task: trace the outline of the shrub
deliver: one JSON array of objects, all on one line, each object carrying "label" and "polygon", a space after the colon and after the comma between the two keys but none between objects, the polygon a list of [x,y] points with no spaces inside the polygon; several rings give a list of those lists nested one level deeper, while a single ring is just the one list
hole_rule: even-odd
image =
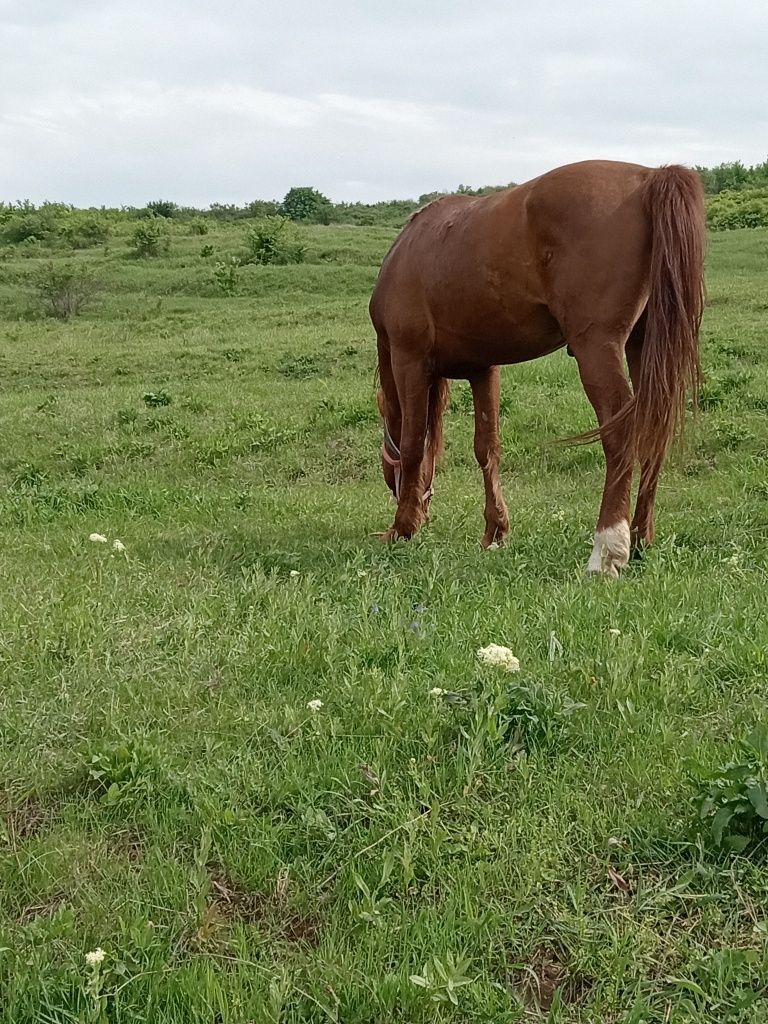
[{"label": "shrub", "polygon": [[209,226],[206,220],[202,218],[195,218],[190,225],[190,230],[193,235],[204,236],[208,234],[209,230]]},{"label": "shrub", "polygon": [[164,200],[158,200],[147,203],[146,209],[152,216],[170,219],[178,215],[179,211],[178,205],[172,201]]},{"label": "shrub", "polygon": [[707,826],[710,837],[715,846],[742,853],[752,843],[768,838],[768,727],[762,726],[755,729],[741,745],[741,756],[738,761],[730,762],[711,774],[700,780],[697,801],[700,821]]},{"label": "shrub", "polygon": [[707,205],[707,216],[708,226],[713,230],[730,230],[738,228],[768,227],[768,187],[731,191],[724,191],[709,199]]},{"label": "shrub", "polygon": [[287,219],[283,217],[268,217],[252,228],[246,239],[246,253],[242,261],[247,264],[272,265],[284,265],[304,262],[306,247],[298,242]]},{"label": "shrub", "polygon": [[201,246],[200,254],[201,258],[206,259],[211,258],[214,254],[214,247],[211,243],[207,243]]},{"label": "shrub", "polygon": [[154,217],[137,225],[133,235],[133,249],[136,256],[140,258],[155,257],[168,252],[170,245],[167,228],[160,218]]},{"label": "shrub", "polygon": [[36,241],[49,242],[55,239],[58,230],[56,222],[50,213],[42,211],[35,211],[14,214],[5,223],[2,234],[2,240],[8,244],[17,244],[29,241]]},{"label": "shrub", "polygon": [[34,279],[35,287],[44,312],[48,315],[64,320],[70,319],[80,314],[91,301],[97,292],[99,285],[88,268],[75,265],[57,265],[50,262],[38,271]]},{"label": "shrub", "polygon": [[244,212],[248,217],[260,219],[279,215],[280,211],[280,204],[274,201],[260,200],[254,200],[246,205]]},{"label": "shrub", "polygon": [[110,230],[106,222],[96,216],[86,215],[79,217],[72,217],[61,233],[72,248],[83,249],[103,245],[109,240]]},{"label": "shrub", "polygon": [[292,187],[284,198],[280,210],[281,214],[291,220],[318,223],[329,223],[333,211],[333,207],[329,199],[312,187]]},{"label": "shrub", "polygon": [[217,261],[214,267],[213,274],[214,282],[219,291],[228,296],[233,296],[236,291],[238,280],[238,274],[241,264],[239,257],[232,256],[227,259]]}]

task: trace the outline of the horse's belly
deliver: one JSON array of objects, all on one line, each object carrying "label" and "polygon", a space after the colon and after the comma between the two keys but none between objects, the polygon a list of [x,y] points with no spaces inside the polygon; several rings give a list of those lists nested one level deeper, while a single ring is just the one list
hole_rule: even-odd
[{"label": "horse's belly", "polygon": [[463,316],[455,318],[453,324],[443,323],[438,326],[435,349],[439,356],[440,369],[449,376],[460,376],[467,372],[492,366],[528,361],[551,353],[566,344],[559,325],[545,306],[537,305],[529,308],[516,310],[513,315],[500,314],[493,317],[475,318]]}]

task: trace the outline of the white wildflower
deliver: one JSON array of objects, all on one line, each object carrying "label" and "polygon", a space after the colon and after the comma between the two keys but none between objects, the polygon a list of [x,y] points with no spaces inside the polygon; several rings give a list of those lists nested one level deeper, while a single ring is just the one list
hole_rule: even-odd
[{"label": "white wildflower", "polygon": [[307,703],[307,709],[314,713],[318,712],[323,706],[322,700],[318,699],[313,699]]},{"label": "white wildflower", "polygon": [[610,636],[614,637],[618,637],[621,635],[621,631],[617,628],[610,628],[608,631]]},{"label": "white wildflower", "polygon": [[89,541],[93,543],[97,543],[104,544],[108,543],[108,539],[106,536],[96,533],[91,533],[89,536]]},{"label": "white wildflower", "polygon": [[296,578],[300,576],[300,572],[298,570],[292,569],[294,570],[290,570],[289,575],[292,578]]},{"label": "white wildflower", "polygon": [[509,648],[495,644],[491,644],[486,647],[482,648],[477,651],[477,657],[481,662],[490,666],[499,667],[511,672],[517,672],[520,668],[519,660],[513,654]]},{"label": "white wildflower", "polygon": [[119,553],[123,553],[126,549],[122,541],[118,539],[115,539],[112,544],[113,550]]},{"label": "white wildflower", "polygon": [[87,966],[92,967],[100,965],[104,960],[106,955],[104,950],[99,947],[94,950],[87,953],[86,954],[85,958]]},{"label": "white wildflower", "polygon": [[434,697],[439,697],[444,695],[446,691],[442,688],[438,687],[435,687],[430,690],[430,695]]}]

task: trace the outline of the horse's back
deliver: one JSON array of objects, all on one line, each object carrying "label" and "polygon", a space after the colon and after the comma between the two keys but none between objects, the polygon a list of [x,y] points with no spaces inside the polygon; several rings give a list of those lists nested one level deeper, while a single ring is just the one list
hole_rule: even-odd
[{"label": "horse's back", "polygon": [[618,315],[627,319],[638,316],[647,293],[650,246],[650,224],[644,201],[645,186],[655,169],[614,161],[585,161],[559,167],[516,187],[481,197],[446,196],[424,207],[410,218],[384,261],[371,302],[371,314],[378,333],[413,338],[429,335],[431,347],[442,346],[450,359],[459,360],[460,338],[488,341],[488,359],[507,362],[533,358],[557,347],[567,332],[580,329],[581,319]]}]

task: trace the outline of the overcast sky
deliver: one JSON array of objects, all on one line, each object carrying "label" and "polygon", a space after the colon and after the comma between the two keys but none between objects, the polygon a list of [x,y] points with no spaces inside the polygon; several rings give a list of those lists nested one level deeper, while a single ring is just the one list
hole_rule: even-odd
[{"label": "overcast sky", "polygon": [[366,200],[414,196],[436,189],[524,180],[561,163],[590,157],[710,164],[739,158],[750,164],[768,157],[768,0],[708,3],[704,0],[597,0],[439,0],[282,0],[0,0],[0,199],[55,199],[83,205],[139,205],[158,197],[193,205],[281,197],[292,184],[312,184],[335,200]]}]

